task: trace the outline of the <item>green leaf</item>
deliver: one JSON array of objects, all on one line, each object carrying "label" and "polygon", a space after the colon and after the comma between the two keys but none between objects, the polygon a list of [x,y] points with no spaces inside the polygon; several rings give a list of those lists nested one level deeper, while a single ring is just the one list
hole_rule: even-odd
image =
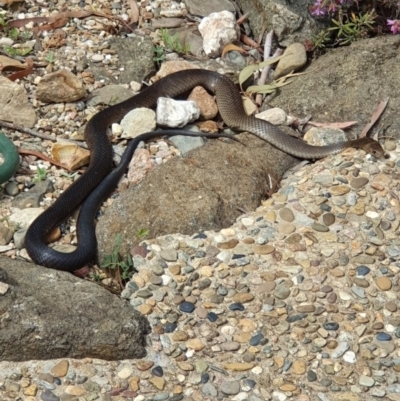
[{"label": "green leaf", "polygon": [[283,81],[277,81],[270,84],[262,85],[254,85],[247,88],[246,92],[252,93],[256,93],[267,94],[272,93],[278,88],[286,85],[292,82],[292,80],[289,80],[285,82]]},{"label": "green leaf", "polygon": [[280,55],[282,56],[272,58],[260,63],[247,66],[242,70],[241,71],[239,75],[239,84],[241,85],[257,70],[273,64],[280,60],[284,55]]}]

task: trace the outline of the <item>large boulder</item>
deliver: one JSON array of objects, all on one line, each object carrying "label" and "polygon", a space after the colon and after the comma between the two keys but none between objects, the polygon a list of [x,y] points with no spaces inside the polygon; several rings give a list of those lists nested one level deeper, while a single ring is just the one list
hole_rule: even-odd
[{"label": "large boulder", "polygon": [[66,357],[73,358],[84,358],[88,357],[112,360],[144,357],[145,353],[144,345],[145,337],[150,328],[146,319],[125,301],[92,282],[83,280],[68,273],[48,269],[25,262],[0,256],[0,279],[2,290],[8,286],[8,290],[0,298],[0,352],[1,360],[16,361],[50,359]]}]

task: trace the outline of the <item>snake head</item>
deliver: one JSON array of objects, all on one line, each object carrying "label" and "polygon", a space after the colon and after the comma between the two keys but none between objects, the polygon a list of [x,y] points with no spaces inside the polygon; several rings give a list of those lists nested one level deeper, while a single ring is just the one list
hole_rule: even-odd
[{"label": "snake head", "polygon": [[378,159],[384,157],[385,155],[385,153],[382,147],[377,141],[373,141],[366,144],[363,148],[366,153],[370,154],[376,158]]}]

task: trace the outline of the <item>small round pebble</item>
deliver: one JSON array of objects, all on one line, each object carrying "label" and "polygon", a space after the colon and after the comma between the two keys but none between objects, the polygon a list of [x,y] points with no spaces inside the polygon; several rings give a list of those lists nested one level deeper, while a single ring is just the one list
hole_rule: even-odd
[{"label": "small round pebble", "polygon": [[154,367],[151,371],[153,375],[158,377],[162,377],[164,373],[163,368],[161,366],[157,366],[155,367]]},{"label": "small round pebble", "polygon": [[323,326],[325,330],[338,330],[339,326],[339,324],[335,322],[328,322],[323,325]]},{"label": "small round pebble", "polygon": [[307,379],[309,382],[313,382],[317,380],[317,376],[315,372],[312,370],[308,370],[307,373]]},{"label": "small round pebble", "polygon": [[194,311],[195,307],[195,305],[194,304],[190,302],[184,301],[179,306],[179,310],[186,313],[192,313]]},{"label": "small round pebble", "polygon": [[219,316],[214,313],[215,312],[210,312],[207,314],[207,318],[210,322],[214,322],[217,321],[218,317]]},{"label": "small round pebble", "polygon": [[243,311],[245,309],[243,304],[239,303],[234,303],[229,305],[229,309],[233,311]]},{"label": "small round pebble", "polygon": [[377,333],[376,339],[379,341],[388,341],[392,340],[392,336],[384,332],[381,332]]},{"label": "small round pebble", "polygon": [[368,267],[364,265],[359,265],[361,266],[358,266],[356,271],[357,273],[357,275],[361,276],[365,276],[370,272],[370,268],[368,268]]}]

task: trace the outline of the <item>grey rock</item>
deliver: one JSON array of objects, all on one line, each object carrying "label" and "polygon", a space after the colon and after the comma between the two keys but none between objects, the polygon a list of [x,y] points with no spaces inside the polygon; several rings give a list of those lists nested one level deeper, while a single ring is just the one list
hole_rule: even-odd
[{"label": "grey rock", "polygon": [[[204,145],[205,141],[202,137],[190,137],[179,135],[177,135],[170,138],[171,142],[173,143],[176,148],[180,150],[182,154],[185,154],[190,151],[194,149],[203,145]],[[193,131],[190,128],[189,131]],[[186,130],[187,126],[185,129]]]},{"label": "grey rock", "polygon": [[113,85],[111,84],[94,90],[91,94],[91,98],[87,102],[87,106],[93,107],[100,104],[103,105],[111,105],[119,103],[133,96],[135,94],[132,90],[124,88],[122,85]]},{"label": "grey rock", "polygon": [[[251,134],[240,134],[235,137],[247,145],[245,147],[235,142],[209,141],[203,146],[187,153],[184,157],[176,157],[150,172],[140,184],[123,192],[99,219],[96,230],[100,261],[104,254],[112,251],[116,235],[121,232],[132,233],[137,232],[138,227],[145,228],[149,231],[148,238],[178,232],[189,235],[207,230],[227,227],[234,222],[240,214],[237,205],[252,211],[258,206],[268,190],[268,184],[265,177],[269,174],[277,180],[297,160]],[[127,252],[137,240],[134,236],[125,235],[120,250],[122,254]],[[228,261],[230,256],[228,251]]]},{"label": "grey rock", "polygon": [[[398,86],[395,77],[400,75],[400,54],[395,50],[400,44],[400,35],[387,35],[356,42],[349,46],[335,49],[324,56],[316,60],[303,71],[314,71],[310,74],[303,75],[301,79],[283,88],[279,95],[269,102],[274,107],[286,107],[290,101],[292,115],[303,116],[312,113],[314,120],[319,122],[336,121],[338,115],[342,121],[357,120],[360,127],[370,122],[369,110],[373,110],[376,106],[387,93],[392,93],[390,109],[386,110],[383,123],[389,125],[387,135],[393,138],[400,138],[400,121],[397,117],[400,106],[400,92],[393,93],[393,88]],[[337,94],[346,91],[350,82],[354,90],[350,91],[349,95],[337,103]],[[371,54],[372,59],[366,60],[365,54]],[[296,7],[306,1],[296,1]],[[388,77],[383,80],[377,80],[376,77]],[[244,0],[240,0],[241,3],[254,3]],[[377,128],[375,126],[372,130],[372,136]],[[330,65],[329,71],[323,66]],[[366,71],[361,75],[359,71]],[[308,9],[303,4],[304,10]],[[372,68],[367,67],[371,64]]]},{"label": "grey rock", "polygon": [[197,15],[203,17],[207,16],[212,13],[226,10],[231,12],[235,14],[235,8],[232,3],[228,0],[184,0],[186,7],[190,14]]},{"label": "grey rock", "polygon": [[36,114],[34,109],[29,102],[27,95],[23,86],[11,81],[7,78],[3,76],[0,76],[0,119],[6,121],[26,127],[30,128],[34,126],[36,122]]},{"label": "grey rock", "polygon": [[13,236],[13,231],[7,226],[2,223],[0,223],[0,245],[7,245],[11,240]]},{"label": "grey rock", "polygon": [[22,192],[17,195],[12,202],[12,205],[21,209],[28,207],[39,207],[42,200],[45,194],[49,193],[54,191],[53,182],[47,179],[42,181],[38,182],[31,188],[26,192]]},{"label": "grey rock", "polygon": [[114,37],[109,41],[111,49],[117,52],[120,64],[124,66],[124,70],[119,74],[117,80],[114,73],[108,71],[101,63],[89,62],[89,68],[94,74],[95,80],[99,80],[103,79],[107,82],[123,84],[127,83],[128,84],[132,81],[140,82],[150,76],[155,72],[155,64],[153,59],[154,55],[153,50],[153,44],[150,38],[138,36],[134,37]]},{"label": "grey rock", "polygon": [[310,1],[306,0],[286,1],[274,0],[236,0],[243,13],[249,13],[248,17],[251,29],[256,37],[265,31],[273,30],[281,46],[287,46],[293,43],[298,42],[304,43],[305,40],[310,38],[314,34],[315,34],[325,26],[321,22],[312,17],[309,12]]},{"label": "grey rock", "polygon": [[18,186],[16,182],[12,181],[13,182],[8,182],[5,187],[5,190],[8,195],[12,196],[16,196],[19,192]]},{"label": "grey rock", "polygon": [[7,318],[3,319],[0,334],[0,351],[3,361],[8,360],[16,361],[48,359],[69,357],[74,358],[98,358],[108,360],[136,358],[145,356],[144,337],[149,331],[149,325],[146,319],[125,302],[97,285],[78,278],[68,273],[48,269],[28,263],[0,256],[0,270],[6,278],[4,280],[10,287],[7,293],[0,298],[0,309]]},{"label": "grey rock", "polygon": [[204,384],[201,390],[202,390],[202,392],[205,396],[209,396],[216,397],[218,393],[216,388],[215,387],[212,383],[208,383]]},{"label": "grey rock", "polygon": [[236,380],[232,380],[234,381],[226,381],[222,383],[220,388],[222,393],[226,395],[235,395],[239,393],[240,389],[240,382]]},{"label": "grey rock", "polygon": [[24,243],[27,230],[27,229],[23,228],[25,229],[21,229],[15,232],[13,236],[14,244],[17,249],[21,249],[24,247]]}]

